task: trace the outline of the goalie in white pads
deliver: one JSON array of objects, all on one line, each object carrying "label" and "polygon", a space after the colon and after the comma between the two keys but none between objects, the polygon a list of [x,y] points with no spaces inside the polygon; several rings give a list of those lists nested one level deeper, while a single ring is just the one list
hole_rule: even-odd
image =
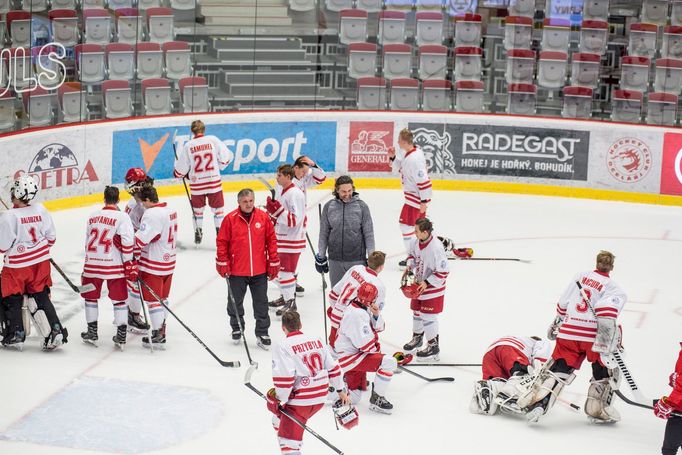
[{"label": "goalie in white pads", "polygon": [[[306,335],[301,332],[302,326],[299,314],[293,310],[282,313],[282,329],[286,336],[272,351],[272,373],[274,386],[266,393],[267,407],[273,414],[273,428],[277,431],[281,453],[288,455],[300,455],[304,430],[295,422],[282,413],[282,410],[296,417],[303,425],[324,406],[330,385],[338,392],[339,405],[347,406],[351,403],[344,389],[339,365],[332,356],[328,348],[320,339]],[[354,410],[356,419],[357,424],[357,414]]]},{"label": "goalie in white pads", "polygon": [[375,372],[370,401],[370,409],[382,413],[391,414],[393,405],[384,397],[398,363],[394,357],[382,353],[378,337],[378,332],[384,331],[385,323],[381,315],[381,311],[377,303],[378,291],[377,287],[369,282],[365,282],[360,285],[352,302],[345,310],[338,329],[338,337],[335,343],[335,350],[339,358],[339,364],[345,375],[345,379],[353,404],[358,403],[367,385],[366,372]]},{"label": "goalie in white pads", "polygon": [[499,408],[519,414],[521,410],[516,406],[516,400],[520,389],[519,384],[526,383],[531,380],[530,373],[541,366],[550,357],[552,349],[551,342],[543,340],[538,337],[506,336],[497,340],[490,345],[482,361],[482,380],[476,382],[470,408],[471,412],[490,415],[495,414]]},{"label": "goalie in white pads", "polygon": [[[615,256],[606,250],[597,254],[595,270],[577,274],[569,284],[557,304],[557,315],[548,331],[548,338],[557,340],[551,359],[538,374],[529,390],[520,396],[516,403],[522,408],[526,408],[529,422],[535,422],[551,408],[564,386],[571,384],[575,377],[574,371],[579,369],[585,359],[592,364],[592,377],[585,406],[585,412],[593,423],[613,423],[620,420],[620,414],[612,405],[613,393],[618,388],[619,372],[610,355],[619,350],[620,331],[616,321],[626,301],[626,294],[609,276],[613,269]],[[581,284],[588,299],[584,299],[576,282]]]}]

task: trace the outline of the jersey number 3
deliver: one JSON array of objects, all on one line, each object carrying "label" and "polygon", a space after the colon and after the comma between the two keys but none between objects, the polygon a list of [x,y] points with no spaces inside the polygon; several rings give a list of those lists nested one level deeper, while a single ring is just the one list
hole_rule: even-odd
[{"label": "jersey number 3", "polygon": [[[588,309],[589,305],[589,302],[583,298],[581,298],[580,302],[576,305],[576,310],[581,313],[585,313]],[[583,290],[588,299],[591,299],[591,290],[584,288],[583,289]]]}]

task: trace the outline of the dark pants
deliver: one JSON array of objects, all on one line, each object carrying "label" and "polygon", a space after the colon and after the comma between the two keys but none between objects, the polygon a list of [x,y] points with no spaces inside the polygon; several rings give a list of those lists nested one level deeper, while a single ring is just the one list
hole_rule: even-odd
[{"label": "dark pants", "polygon": [[[268,282],[266,273],[252,277],[246,276],[231,276],[229,280],[232,298],[236,306],[242,326],[245,327],[244,318],[244,310],[243,303],[248,285],[251,294],[254,314],[256,322],[255,333],[257,336],[268,335],[268,329],[270,325],[270,320],[268,310],[268,305],[267,288]],[[233,306],[228,300],[227,312],[230,318],[230,323],[232,330],[239,330],[239,324]]]},{"label": "dark pants", "polygon": [[662,455],[675,455],[678,453],[678,449],[682,446],[682,417],[671,417],[667,422],[665,432],[664,441],[661,450]]}]

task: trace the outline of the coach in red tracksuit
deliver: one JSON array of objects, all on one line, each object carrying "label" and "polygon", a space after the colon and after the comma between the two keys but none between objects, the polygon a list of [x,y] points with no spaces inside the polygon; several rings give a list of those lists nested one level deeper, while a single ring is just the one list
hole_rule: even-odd
[{"label": "coach in red tracksuit", "polygon": [[[256,322],[255,333],[259,344],[267,348],[271,343],[268,333],[270,322],[268,311],[267,281],[276,278],[280,265],[277,253],[277,242],[273,225],[268,214],[254,207],[254,192],[250,189],[243,189],[238,194],[238,208],[227,215],[222,223],[217,236],[216,270],[221,277],[229,277],[230,288],[243,328],[244,324],[244,312],[243,301],[248,286],[252,296],[254,315]],[[241,333],[235,312],[228,299],[227,311],[230,318],[233,342],[239,343]]]},{"label": "coach in red tracksuit", "polygon": [[[679,447],[682,447],[682,417],[673,416],[673,413],[682,414],[682,350],[678,358],[674,372],[670,375],[669,384],[673,389],[669,396],[664,396],[658,401],[654,407],[654,414],[658,417],[667,420],[663,445],[661,451],[662,455],[677,455]],[[679,344],[682,348],[682,343]]]}]

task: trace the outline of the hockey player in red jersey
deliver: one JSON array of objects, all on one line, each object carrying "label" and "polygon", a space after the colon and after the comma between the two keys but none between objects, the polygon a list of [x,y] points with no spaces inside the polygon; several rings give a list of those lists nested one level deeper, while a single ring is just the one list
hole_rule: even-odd
[{"label": "hockey player in red jersey", "polygon": [[[657,417],[667,420],[663,443],[661,451],[662,455],[676,455],[682,446],[682,417],[673,416],[673,412],[680,414],[682,413],[682,352],[681,350],[674,371],[669,378],[669,384],[673,389],[669,396],[664,396],[656,402],[654,409],[654,413]],[[682,343],[679,344],[682,348]]]},{"label": "hockey player in red jersey", "polygon": [[[158,297],[165,301],[167,306],[176,259],[176,243],[178,227],[177,220],[177,213],[164,203],[160,203],[156,189],[152,187],[145,187],[140,192],[140,198],[146,209],[142,218],[140,228],[135,235],[136,246],[141,250],[139,261],[139,279],[150,287]],[[166,341],[165,308],[151,293],[143,284],[142,289],[143,299],[149,310],[152,328],[152,343],[154,348],[164,348]],[[143,337],[143,345],[149,346],[150,342],[149,337]]]},{"label": "hockey player in red jersey", "polygon": [[[396,155],[395,147],[389,147],[387,151],[393,172],[401,175],[401,183],[404,196],[404,204],[399,217],[399,225],[405,247],[408,251],[410,245],[415,236],[414,227],[416,220],[426,216],[427,209],[432,197],[432,184],[428,174],[427,164],[423,151],[414,145],[412,132],[407,129],[402,129],[399,134],[398,144],[405,154],[402,158]],[[407,261],[401,261],[400,265],[405,266]]]},{"label": "hockey player in red jersey", "polygon": [[[132,196],[125,206],[125,213],[129,215],[135,232],[139,230],[141,221],[145,208],[139,197],[141,189],[148,186],[152,187],[154,182],[153,178],[146,174],[144,170],[140,168],[130,168],[127,172],[125,178],[125,187],[127,192]],[[145,322],[141,313],[142,309],[141,298],[137,282],[127,280],[128,296],[127,300],[128,312],[128,330],[138,333],[146,333],[149,329],[149,325]],[[139,250],[136,250],[134,255],[139,256]]]},{"label": "hockey player in red jersey", "polygon": [[38,331],[44,339],[43,350],[52,350],[67,342],[68,331],[62,326],[50,297],[51,276],[50,251],[56,240],[56,230],[51,216],[41,203],[30,204],[39,190],[32,177],[22,176],[15,181],[11,189],[11,200],[13,207],[2,214],[0,218],[0,253],[4,254],[4,266],[0,275],[2,295],[2,303],[5,316],[5,331],[1,344],[22,349],[26,336],[22,315],[23,295],[28,295],[29,308]]},{"label": "hockey player in red jersey", "polygon": [[194,120],[191,125],[191,131],[194,136],[184,146],[179,152],[174,165],[174,175],[178,178],[188,177],[195,223],[195,243],[200,244],[203,236],[203,213],[207,201],[213,213],[215,228],[217,233],[224,218],[224,201],[220,171],[225,169],[229,163],[228,150],[224,143],[214,135],[205,135],[205,124],[200,120]]},{"label": "hockey player in red jersey", "polygon": [[612,354],[619,350],[620,331],[616,321],[626,301],[626,293],[609,277],[614,265],[615,256],[606,250],[597,254],[595,270],[577,274],[567,287],[557,304],[557,315],[548,331],[548,338],[557,340],[552,356],[527,392],[523,393],[517,401],[519,407],[526,408],[528,421],[535,422],[550,409],[564,386],[571,384],[575,376],[574,370],[579,369],[585,359],[592,364],[592,377],[585,406],[585,412],[593,423],[613,423],[620,420],[619,412],[610,404],[620,376]]},{"label": "hockey player in red jersey", "polygon": [[352,302],[345,310],[338,329],[338,337],[335,343],[335,350],[339,358],[339,364],[345,375],[345,378],[353,404],[358,402],[367,386],[366,373],[371,371],[375,373],[370,400],[370,409],[380,413],[391,414],[394,406],[384,397],[398,363],[394,357],[382,353],[378,337],[378,332],[384,331],[385,323],[381,315],[381,310],[377,304],[378,290],[376,286],[369,282],[365,282],[360,285]]},{"label": "hockey player in red jersey", "polygon": [[403,275],[401,288],[405,296],[411,299],[410,307],[413,312],[413,338],[402,347],[407,353],[421,347],[426,336],[427,346],[423,349],[417,352],[417,360],[423,361],[429,359],[438,360],[440,351],[439,346],[439,332],[438,315],[443,311],[446,282],[449,271],[448,261],[442,243],[433,236],[433,226],[430,220],[426,218],[419,218],[416,222],[414,229],[416,234],[408,250],[407,267]]},{"label": "hockey player in red jersey", "polygon": [[116,187],[106,186],[104,193],[104,207],[94,212],[89,216],[86,229],[85,260],[82,278],[82,284],[93,284],[96,289],[82,295],[85,301],[85,313],[88,331],[80,333],[84,342],[96,344],[98,337],[98,302],[103,287],[106,282],[109,297],[114,306],[114,323],[117,327],[117,332],[113,339],[114,345],[120,348],[126,343],[128,312],[126,301],[128,296],[126,280],[136,282],[138,273],[137,264],[133,258],[134,232],[130,216],[118,209],[119,191]]},{"label": "hockey player in red jersey", "polygon": [[281,412],[295,416],[303,425],[324,406],[330,385],[335,389],[341,402],[346,405],[351,404],[343,385],[341,371],[337,362],[331,354],[328,347],[318,338],[308,336],[301,332],[302,327],[299,314],[293,310],[282,313],[282,329],[286,336],[273,350],[272,359],[272,372],[274,387],[267,392],[267,407],[274,414],[273,425],[277,432],[282,455],[300,455],[304,430],[299,425]]},{"label": "hockey player in red jersey", "polygon": [[295,275],[300,254],[306,248],[305,229],[305,196],[298,186],[294,183],[295,174],[292,165],[283,165],[278,168],[276,179],[278,185],[282,187],[281,194],[278,199],[267,198],[266,209],[274,223],[280,261],[280,270],[277,280],[281,295],[278,299],[269,303],[270,308],[278,308],[277,317],[287,310],[296,309],[295,292],[296,280]]}]

